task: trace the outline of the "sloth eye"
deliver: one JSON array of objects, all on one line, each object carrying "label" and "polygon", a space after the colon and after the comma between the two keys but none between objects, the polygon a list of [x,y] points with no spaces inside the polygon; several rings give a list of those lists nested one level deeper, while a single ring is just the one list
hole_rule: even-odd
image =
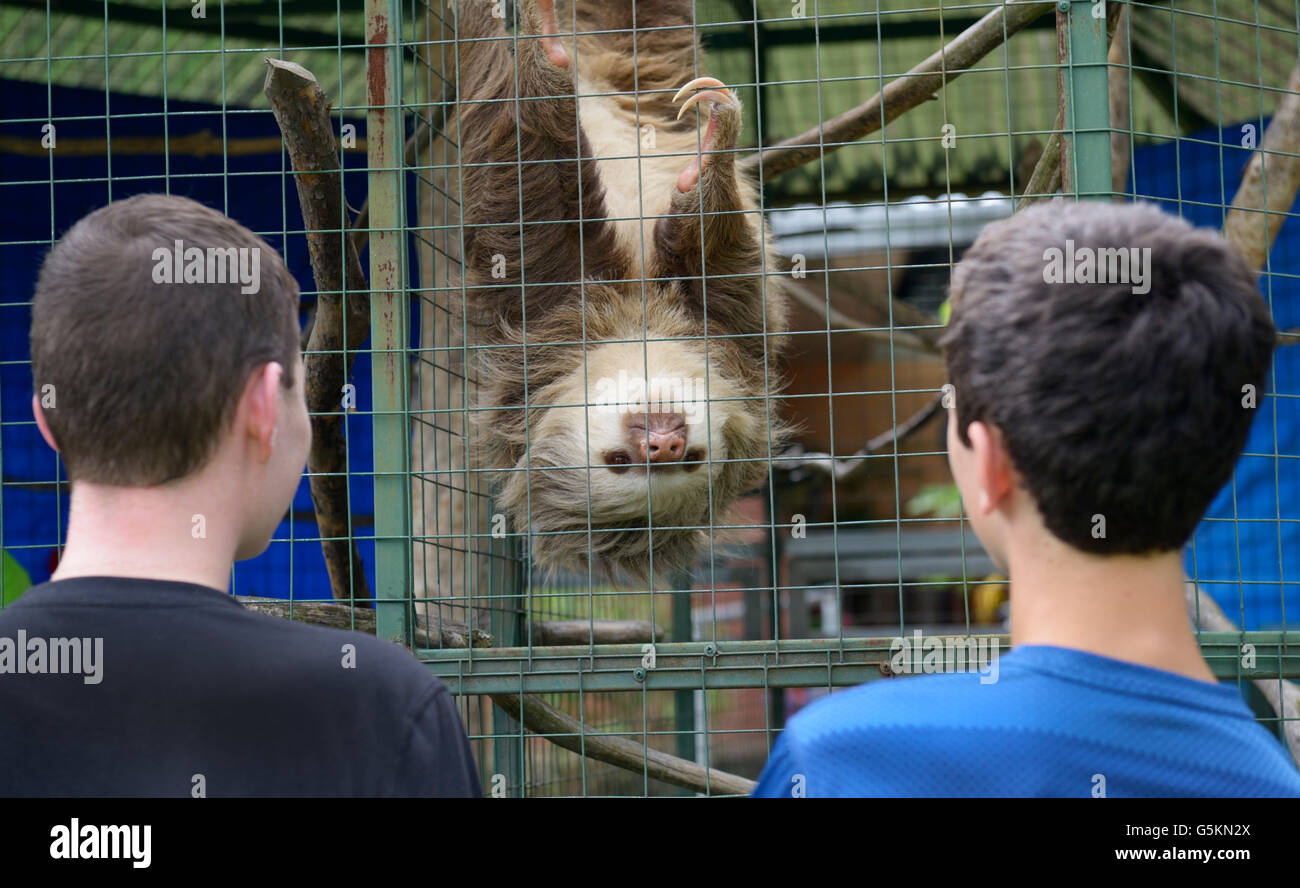
[{"label": "sloth eye", "polygon": [[685,455],[683,459],[684,466],[683,467],[684,471],[691,472],[697,469],[704,457],[703,449],[690,449]]},{"label": "sloth eye", "polygon": [[627,471],[631,463],[631,455],[625,451],[620,450],[610,452],[605,454],[604,459],[607,466],[615,473],[622,473]]}]

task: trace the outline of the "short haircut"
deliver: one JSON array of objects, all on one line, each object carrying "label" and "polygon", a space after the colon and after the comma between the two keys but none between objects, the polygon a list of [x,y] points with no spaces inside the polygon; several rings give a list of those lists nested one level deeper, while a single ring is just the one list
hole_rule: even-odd
[{"label": "short haircut", "polygon": [[[275,250],[248,229],[220,213],[185,197],[149,193],[109,204],[78,221],[53,248],[42,265],[33,302],[30,341],[36,395],[53,395],[53,406],[42,409],[71,479],[121,486],[151,486],[182,477],[200,468],[215,450],[221,432],[228,428],[244,386],[256,368],[274,360],[284,366],[283,387],[293,387],[299,346],[298,286]],[[184,255],[194,247],[206,256],[201,282],[179,283],[171,260],[179,241]],[[247,294],[225,259],[256,250],[259,287]]]},{"label": "short haircut", "polygon": [[[969,447],[968,424],[977,420],[1000,428],[1015,468],[1053,535],[1082,551],[1098,554],[1142,554],[1175,550],[1187,542],[1211,501],[1230,477],[1257,410],[1246,405],[1249,390],[1260,405],[1277,333],[1256,287],[1256,271],[1221,237],[1147,204],[1053,202],[1034,206],[985,228],[953,272],[950,322],[942,341],[955,394],[959,439]],[[1113,248],[1150,248],[1146,283],[1061,283],[1061,267],[1082,250],[1114,259]],[[1094,536],[1094,515],[1105,516],[1105,537]],[[1113,262],[1100,261],[1115,278]],[[1063,252],[1064,263],[1049,268]]]}]

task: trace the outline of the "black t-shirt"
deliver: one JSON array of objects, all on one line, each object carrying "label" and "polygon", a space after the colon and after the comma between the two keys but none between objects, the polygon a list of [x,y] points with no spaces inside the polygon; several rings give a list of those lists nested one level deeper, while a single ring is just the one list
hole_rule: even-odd
[{"label": "black t-shirt", "polygon": [[246,610],[231,595],[189,583],[109,577],[83,577],[37,585],[0,613],[0,796],[482,796],[481,785],[463,725],[446,687],[402,647],[369,635],[302,624]]}]

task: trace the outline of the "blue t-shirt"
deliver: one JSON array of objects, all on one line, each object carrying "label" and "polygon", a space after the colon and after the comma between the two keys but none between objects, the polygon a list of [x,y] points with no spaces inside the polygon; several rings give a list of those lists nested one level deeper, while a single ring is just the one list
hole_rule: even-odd
[{"label": "blue t-shirt", "polygon": [[982,684],[979,672],[874,681],[819,701],[794,716],[775,744],[754,793],[755,797],[985,796],[1145,797],[1156,796],[1300,796],[1300,775],[1283,746],[1252,718],[1237,689],[1103,656],[1052,646],[1019,646],[999,659],[997,681]]}]

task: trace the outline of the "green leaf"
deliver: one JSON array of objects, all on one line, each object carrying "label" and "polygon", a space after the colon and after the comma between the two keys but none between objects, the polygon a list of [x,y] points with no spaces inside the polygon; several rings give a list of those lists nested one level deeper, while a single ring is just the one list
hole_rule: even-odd
[{"label": "green leaf", "polygon": [[914,517],[927,516],[939,518],[955,518],[961,516],[961,503],[960,494],[955,483],[932,483],[923,486],[919,492],[906,503],[906,512]]},{"label": "green leaf", "polygon": [[32,585],[30,577],[21,564],[14,559],[8,552],[4,551],[3,556],[0,560],[0,594],[3,600],[3,605],[7,606],[15,601]]}]

